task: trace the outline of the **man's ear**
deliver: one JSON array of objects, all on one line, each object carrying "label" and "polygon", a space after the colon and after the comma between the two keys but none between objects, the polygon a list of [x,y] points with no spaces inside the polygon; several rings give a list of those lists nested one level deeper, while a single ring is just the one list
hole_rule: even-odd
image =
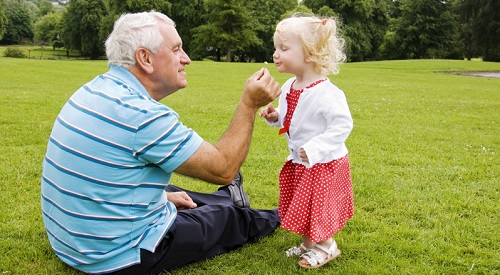
[{"label": "man's ear", "polygon": [[153,60],[152,53],[148,50],[144,48],[140,48],[135,52],[135,56],[136,60],[138,66],[148,74],[152,74],[154,70],[153,65]]}]

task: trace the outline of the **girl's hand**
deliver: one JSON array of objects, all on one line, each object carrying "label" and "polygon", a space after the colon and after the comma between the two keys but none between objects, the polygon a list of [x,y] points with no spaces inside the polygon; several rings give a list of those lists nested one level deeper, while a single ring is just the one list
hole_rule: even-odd
[{"label": "girl's hand", "polygon": [[260,113],[260,117],[264,117],[267,121],[274,123],[278,121],[278,113],[274,107],[272,103],[269,103],[267,107],[263,108]]},{"label": "girl's hand", "polygon": [[168,200],[174,204],[178,210],[189,209],[196,208],[197,204],[193,202],[193,200],[188,196],[186,192],[168,192],[167,194]]},{"label": "girl's hand", "polygon": [[299,156],[303,162],[309,163],[309,162],[306,152],[303,148],[300,148],[299,151]]}]

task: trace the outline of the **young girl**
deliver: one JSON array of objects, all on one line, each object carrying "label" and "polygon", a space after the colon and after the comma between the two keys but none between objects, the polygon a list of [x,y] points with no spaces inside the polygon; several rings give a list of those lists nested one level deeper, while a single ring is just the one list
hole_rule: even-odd
[{"label": "young girl", "polygon": [[290,153],[279,175],[280,191],[278,212],[282,220],[281,227],[298,234],[302,235],[302,244],[298,247],[293,247],[287,251],[287,255],[302,255],[298,265],[307,268],[320,267],[341,254],[332,236],[344,227],[346,223],[353,215],[353,200],[349,161],[345,142],[353,127],[352,119],[344,93],[331,82],[326,76],[331,73],[336,74],[339,70],[339,65],[345,61],[344,40],[340,38],[335,20],[330,18],[321,19],[313,16],[303,17],[295,15],[278,23],[274,36],[275,51],[273,58],[279,72],[294,74],[283,86],[277,110],[270,104],[260,112],[260,116],[265,118],[269,125],[280,127],[279,133],[286,136]]}]

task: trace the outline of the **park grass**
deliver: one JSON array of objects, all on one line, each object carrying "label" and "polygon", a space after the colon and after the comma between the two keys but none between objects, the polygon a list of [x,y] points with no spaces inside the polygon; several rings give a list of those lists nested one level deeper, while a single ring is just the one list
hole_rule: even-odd
[{"label": "park grass", "polygon": [[89,59],[89,57],[81,56],[79,52],[75,50],[68,51],[64,48],[53,48],[52,46],[30,45],[13,45],[9,46],[0,46],[0,56],[4,57],[4,52],[9,48],[15,48],[21,50],[24,55],[28,58],[32,59],[49,60],[57,60],[80,59]]},{"label": "park grass", "polygon": [[[298,236],[281,229],[256,244],[247,245],[233,252],[175,270],[165,274],[485,274],[500,274],[500,217],[500,179],[500,79],[462,76],[442,73],[448,71],[500,71],[500,64],[475,61],[411,60],[343,64],[340,75],[330,77],[346,94],[356,126],[347,142],[350,153],[355,196],[355,216],[335,238],[344,255],[318,270],[301,270],[296,264],[297,259],[284,257],[284,250],[301,242]],[[44,230],[39,206],[41,165],[52,124],[58,112],[73,91],[96,75],[107,70],[105,61],[62,61],[0,58],[0,139],[3,148],[0,170],[0,274],[80,274],[60,262],[50,249]],[[162,101],[180,113],[181,120],[210,142],[216,142],[229,124],[245,81],[261,64],[194,62],[187,69],[189,86]],[[277,177],[286,155],[286,143],[276,130],[258,119],[255,124],[254,136],[250,153],[242,169],[246,186],[253,208],[272,208],[277,206],[278,190]],[[187,188],[207,192],[215,190],[216,186],[174,175],[173,182]],[[278,74],[270,63],[271,73],[282,83],[291,75]]]}]

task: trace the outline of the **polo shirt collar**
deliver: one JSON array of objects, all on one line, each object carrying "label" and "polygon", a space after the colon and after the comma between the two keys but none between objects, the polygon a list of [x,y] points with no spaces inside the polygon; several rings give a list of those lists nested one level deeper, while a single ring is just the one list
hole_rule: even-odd
[{"label": "polo shirt collar", "polygon": [[113,64],[108,72],[111,76],[112,76],[121,80],[128,85],[131,90],[136,91],[142,95],[147,96],[145,97],[151,98],[151,97],[140,81],[130,72],[126,69],[122,67],[114,65]]}]

